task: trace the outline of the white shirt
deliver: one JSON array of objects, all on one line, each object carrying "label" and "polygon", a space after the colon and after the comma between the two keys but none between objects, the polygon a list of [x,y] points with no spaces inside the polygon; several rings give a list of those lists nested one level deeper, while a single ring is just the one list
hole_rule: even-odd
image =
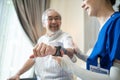
[{"label": "white shirt", "polygon": [[[66,70],[63,70],[57,62],[57,60],[56,62],[53,58],[52,60],[52,55],[49,55],[45,57],[39,57],[35,59],[35,69],[36,75],[40,77],[40,80],[73,80],[73,74],[65,71]],[[65,48],[73,48],[72,39],[72,37],[68,34],[59,30],[56,34],[51,37],[50,37],[46,35],[42,36],[39,40],[38,42],[41,43],[41,42],[51,45],[57,46],[61,46]]]}]

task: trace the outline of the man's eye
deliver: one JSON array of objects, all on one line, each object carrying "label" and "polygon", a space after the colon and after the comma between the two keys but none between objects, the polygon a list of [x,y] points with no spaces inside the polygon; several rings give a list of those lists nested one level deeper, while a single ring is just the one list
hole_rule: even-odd
[{"label": "man's eye", "polygon": [[51,21],[54,20],[60,20],[60,18],[59,17],[55,17],[53,18],[49,18],[47,19]]},{"label": "man's eye", "polygon": [[52,18],[48,18],[48,20],[52,20]]},{"label": "man's eye", "polygon": [[56,17],[55,20],[60,20],[60,18],[58,17]]}]

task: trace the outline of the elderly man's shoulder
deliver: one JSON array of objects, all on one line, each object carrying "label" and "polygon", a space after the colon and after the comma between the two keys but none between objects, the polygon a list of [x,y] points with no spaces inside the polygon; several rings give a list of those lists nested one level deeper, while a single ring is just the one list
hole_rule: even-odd
[{"label": "elderly man's shoulder", "polygon": [[62,36],[72,37],[69,33],[65,32],[64,33],[63,31]]}]

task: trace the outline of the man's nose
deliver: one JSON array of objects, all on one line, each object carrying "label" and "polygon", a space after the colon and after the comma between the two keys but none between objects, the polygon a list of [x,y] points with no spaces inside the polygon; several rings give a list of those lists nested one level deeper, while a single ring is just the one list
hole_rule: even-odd
[{"label": "man's nose", "polygon": [[52,23],[56,23],[56,20],[54,19],[52,19]]}]

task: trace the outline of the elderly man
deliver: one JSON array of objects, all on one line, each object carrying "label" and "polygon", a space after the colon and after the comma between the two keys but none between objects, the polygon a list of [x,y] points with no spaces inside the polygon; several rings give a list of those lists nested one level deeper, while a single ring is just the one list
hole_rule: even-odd
[{"label": "elderly man", "polygon": [[[43,13],[42,17],[42,21],[43,25],[46,29],[46,34],[39,38],[38,43],[34,48],[33,50],[34,54],[30,56],[30,57],[24,65],[18,72],[16,75],[8,79],[11,80],[18,80],[20,78],[20,74],[21,75],[29,69],[34,65],[35,67],[35,72],[37,76],[40,80],[73,80],[73,74],[72,74],[68,72],[67,72],[61,68],[57,61],[56,62],[53,58],[55,52],[50,53],[49,47],[45,50],[44,48],[45,44],[50,45],[50,47],[55,45],[56,49],[66,48],[72,51],[74,50],[72,50],[73,48],[72,37],[68,34],[64,32],[62,32],[61,28],[60,30],[61,24],[61,16],[58,12],[53,9],[48,9]],[[63,56],[58,52],[57,51],[55,55],[59,56]],[[72,60],[73,55],[73,51],[71,55],[70,53],[69,56]],[[53,56],[51,55],[48,54],[53,54]]]}]

